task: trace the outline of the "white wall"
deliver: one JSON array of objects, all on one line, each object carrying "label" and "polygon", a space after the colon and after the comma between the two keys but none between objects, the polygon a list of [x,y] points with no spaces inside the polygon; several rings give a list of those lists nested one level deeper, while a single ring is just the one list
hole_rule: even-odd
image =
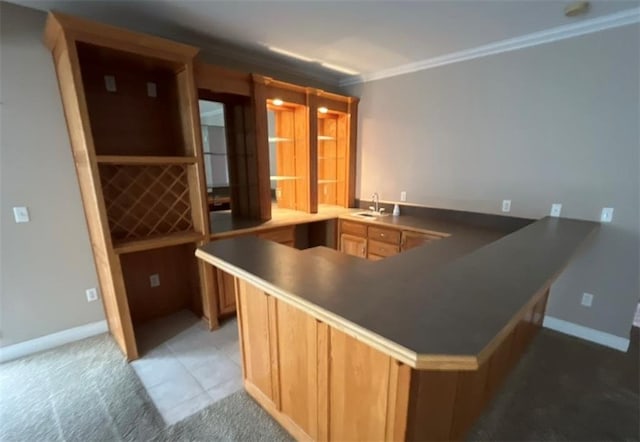
[{"label": "white wall", "polygon": [[[551,203],[562,202],[562,216],[597,221],[602,207],[615,207],[614,222],[604,226],[553,287],[547,315],[627,338],[639,295],[639,208],[640,26],[632,25],[525,49],[458,63],[352,87],[350,92],[361,97],[358,156],[358,195],[368,198],[376,190],[384,200],[398,200],[402,190],[407,191],[409,202],[421,205],[500,214],[501,199],[512,199],[512,215],[537,218],[548,215]],[[596,295],[592,308],[581,307],[580,302],[583,291]]]},{"label": "white wall", "polygon": [[[1,347],[104,319],[101,302],[86,303],[85,289],[98,285],[56,79],[51,54],[41,41],[45,14],[0,2],[0,16],[1,73],[0,78],[1,101],[0,176],[0,247],[1,251],[0,284],[0,309]],[[25,224],[15,224],[12,215],[12,206],[28,205],[32,222]]]}]

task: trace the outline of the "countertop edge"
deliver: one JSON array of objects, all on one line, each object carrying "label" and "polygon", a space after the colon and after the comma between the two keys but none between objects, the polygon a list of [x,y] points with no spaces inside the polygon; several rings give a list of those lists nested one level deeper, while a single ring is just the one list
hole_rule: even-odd
[{"label": "countertop edge", "polygon": [[335,314],[265,281],[246,271],[214,256],[209,254],[198,248],[195,253],[198,258],[232,275],[243,279],[288,304],[298,308],[318,320],[322,321],[335,328],[399,361],[415,369],[422,370],[455,370],[468,371],[477,370],[479,366],[478,357],[473,355],[418,354],[400,345],[346,319],[339,315]]}]

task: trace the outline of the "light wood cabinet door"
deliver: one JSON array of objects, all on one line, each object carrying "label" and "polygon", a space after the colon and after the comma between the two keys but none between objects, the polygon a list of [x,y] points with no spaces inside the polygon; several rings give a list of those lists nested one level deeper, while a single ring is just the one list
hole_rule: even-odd
[{"label": "light wood cabinet door", "polygon": [[340,251],[346,254],[363,258],[367,257],[367,239],[347,234],[341,234],[340,243]]},{"label": "light wood cabinet door", "polygon": [[231,275],[218,269],[215,269],[218,294],[219,313],[222,314],[233,313],[236,309],[235,293],[236,291],[236,279]]},{"label": "light wood cabinet door", "polygon": [[401,247],[401,251],[404,251],[421,246],[433,240],[441,239],[440,236],[426,234],[422,233],[407,231],[403,231],[402,234]]}]

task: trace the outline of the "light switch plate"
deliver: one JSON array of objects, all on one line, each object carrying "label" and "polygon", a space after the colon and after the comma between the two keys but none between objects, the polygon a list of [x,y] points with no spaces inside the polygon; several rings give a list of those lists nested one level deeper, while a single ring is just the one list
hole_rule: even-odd
[{"label": "light switch plate", "polygon": [[402,191],[400,195],[400,201],[402,202],[406,202],[407,198],[407,193],[406,191]]},{"label": "light switch plate", "polygon": [[149,280],[150,278],[150,286],[153,287],[158,287],[160,284],[160,279],[158,274],[151,274]]},{"label": "light switch plate", "polygon": [[610,223],[612,221],[614,209],[612,208],[603,208],[601,214],[600,222]]},{"label": "light switch plate", "polygon": [[502,212],[510,212],[511,206],[511,200],[503,200],[502,205]]},{"label": "light switch plate", "polygon": [[586,307],[591,307],[593,302],[594,295],[589,293],[583,293],[582,297],[581,304],[582,305]]},{"label": "light switch plate", "polygon": [[563,204],[558,203],[554,203],[551,208],[550,215],[550,216],[555,217],[559,217],[561,213],[562,205]]},{"label": "light switch plate", "polygon": [[16,223],[28,223],[30,220],[29,213],[27,207],[20,206],[22,207],[13,207],[14,218]]}]

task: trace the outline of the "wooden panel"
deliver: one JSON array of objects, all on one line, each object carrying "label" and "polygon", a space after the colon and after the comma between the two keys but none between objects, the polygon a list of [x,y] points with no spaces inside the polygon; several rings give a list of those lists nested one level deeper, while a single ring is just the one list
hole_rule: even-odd
[{"label": "wooden panel", "polygon": [[357,138],[358,116],[358,98],[350,98],[349,105],[349,125],[348,170],[348,175],[347,180],[348,184],[347,195],[347,207],[355,207],[356,179],[357,149]]},{"label": "wooden panel", "polygon": [[244,374],[246,382],[250,383],[272,401],[274,397],[272,378],[272,369],[270,343],[270,336],[268,297],[265,293],[244,281],[239,281],[238,288],[238,294],[240,313],[242,320],[240,335],[243,345]]},{"label": "wooden panel", "polygon": [[267,97],[266,86],[262,83],[255,81],[255,75],[252,75],[252,94],[251,107],[253,115],[253,126],[255,137],[256,154],[258,175],[257,191],[259,208],[259,220],[271,220],[271,191],[270,174],[268,133],[267,112],[266,103]]},{"label": "wooden panel", "polygon": [[342,233],[340,240],[340,251],[349,255],[355,256],[363,258],[367,257],[367,240],[364,238],[362,238]]},{"label": "wooden panel", "polygon": [[368,237],[375,240],[389,243],[395,245],[400,245],[401,232],[399,230],[382,228],[378,227],[368,226]]},{"label": "wooden panel", "polygon": [[257,237],[264,239],[280,243],[287,243],[295,241],[295,226],[288,226],[286,227],[280,228],[258,233]]},{"label": "wooden panel", "polygon": [[377,261],[382,260],[386,257],[384,256],[377,255],[369,253],[368,252],[367,259],[371,261]]},{"label": "wooden panel", "polygon": [[329,419],[329,440],[380,440],[385,438],[388,400],[388,381],[390,372],[391,358],[378,351],[335,329],[330,328],[329,393],[330,414]]},{"label": "wooden panel", "polygon": [[395,255],[399,253],[399,247],[400,246],[370,239],[369,238],[367,246],[368,253],[386,257]]},{"label": "wooden panel", "polygon": [[480,366],[478,370],[474,371],[460,371],[458,377],[458,382],[456,391],[453,420],[450,438],[453,440],[462,440],[475,421],[481,414],[487,399],[485,393],[488,374],[488,362]]},{"label": "wooden panel", "polygon": [[[154,318],[176,312],[189,306],[192,298],[199,297],[199,285],[193,279],[197,271],[197,263],[194,254],[195,245],[183,245],[120,255],[120,259],[132,321],[137,324]],[[153,274],[159,275],[160,285],[156,287],[151,287],[150,278]]]},{"label": "wooden panel", "polygon": [[236,294],[236,287],[237,281],[234,276],[215,268],[216,276],[219,313],[222,314],[233,313],[236,309],[236,302],[235,298]]},{"label": "wooden panel", "polygon": [[514,333],[510,333],[495,350],[488,362],[489,368],[486,390],[485,392],[487,401],[493,397],[507,375],[511,365],[510,354],[514,337]]},{"label": "wooden panel", "polygon": [[249,97],[251,96],[251,74],[231,70],[197,61],[194,66],[194,72],[196,85],[200,89],[206,89],[213,92],[234,94]]},{"label": "wooden panel", "polygon": [[438,236],[425,234],[416,232],[408,231],[402,231],[401,250],[406,251],[423,245],[433,240],[442,239]]},{"label": "wooden panel", "polygon": [[341,220],[340,223],[340,229],[341,233],[346,233],[351,234],[356,236],[365,237],[367,236],[367,228],[366,224],[353,222],[349,221]]},{"label": "wooden panel", "polygon": [[410,399],[407,428],[407,440],[422,441],[449,440],[453,418],[458,376],[458,372],[440,371],[422,371],[412,370]]},{"label": "wooden panel", "polygon": [[318,387],[317,383],[318,369],[317,338],[317,321],[306,313],[278,300],[276,304],[277,309],[278,363],[280,379],[280,395],[281,411],[288,416],[309,435],[314,439],[318,439],[318,418],[317,401]]},{"label": "wooden panel", "polygon": [[317,440],[325,441],[329,439],[329,390],[330,387],[329,382],[329,375],[330,365],[329,361],[330,355],[330,344],[329,327],[323,322],[317,321],[317,359],[318,363],[317,386],[317,399],[318,425]]},{"label": "wooden panel", "polygon": [[395,360],[391,360],[389,378],[388,397],[386,433],[385,440],[401,441],[406,439],[406,431],[409,403],[411,372],[411,368]]}]

